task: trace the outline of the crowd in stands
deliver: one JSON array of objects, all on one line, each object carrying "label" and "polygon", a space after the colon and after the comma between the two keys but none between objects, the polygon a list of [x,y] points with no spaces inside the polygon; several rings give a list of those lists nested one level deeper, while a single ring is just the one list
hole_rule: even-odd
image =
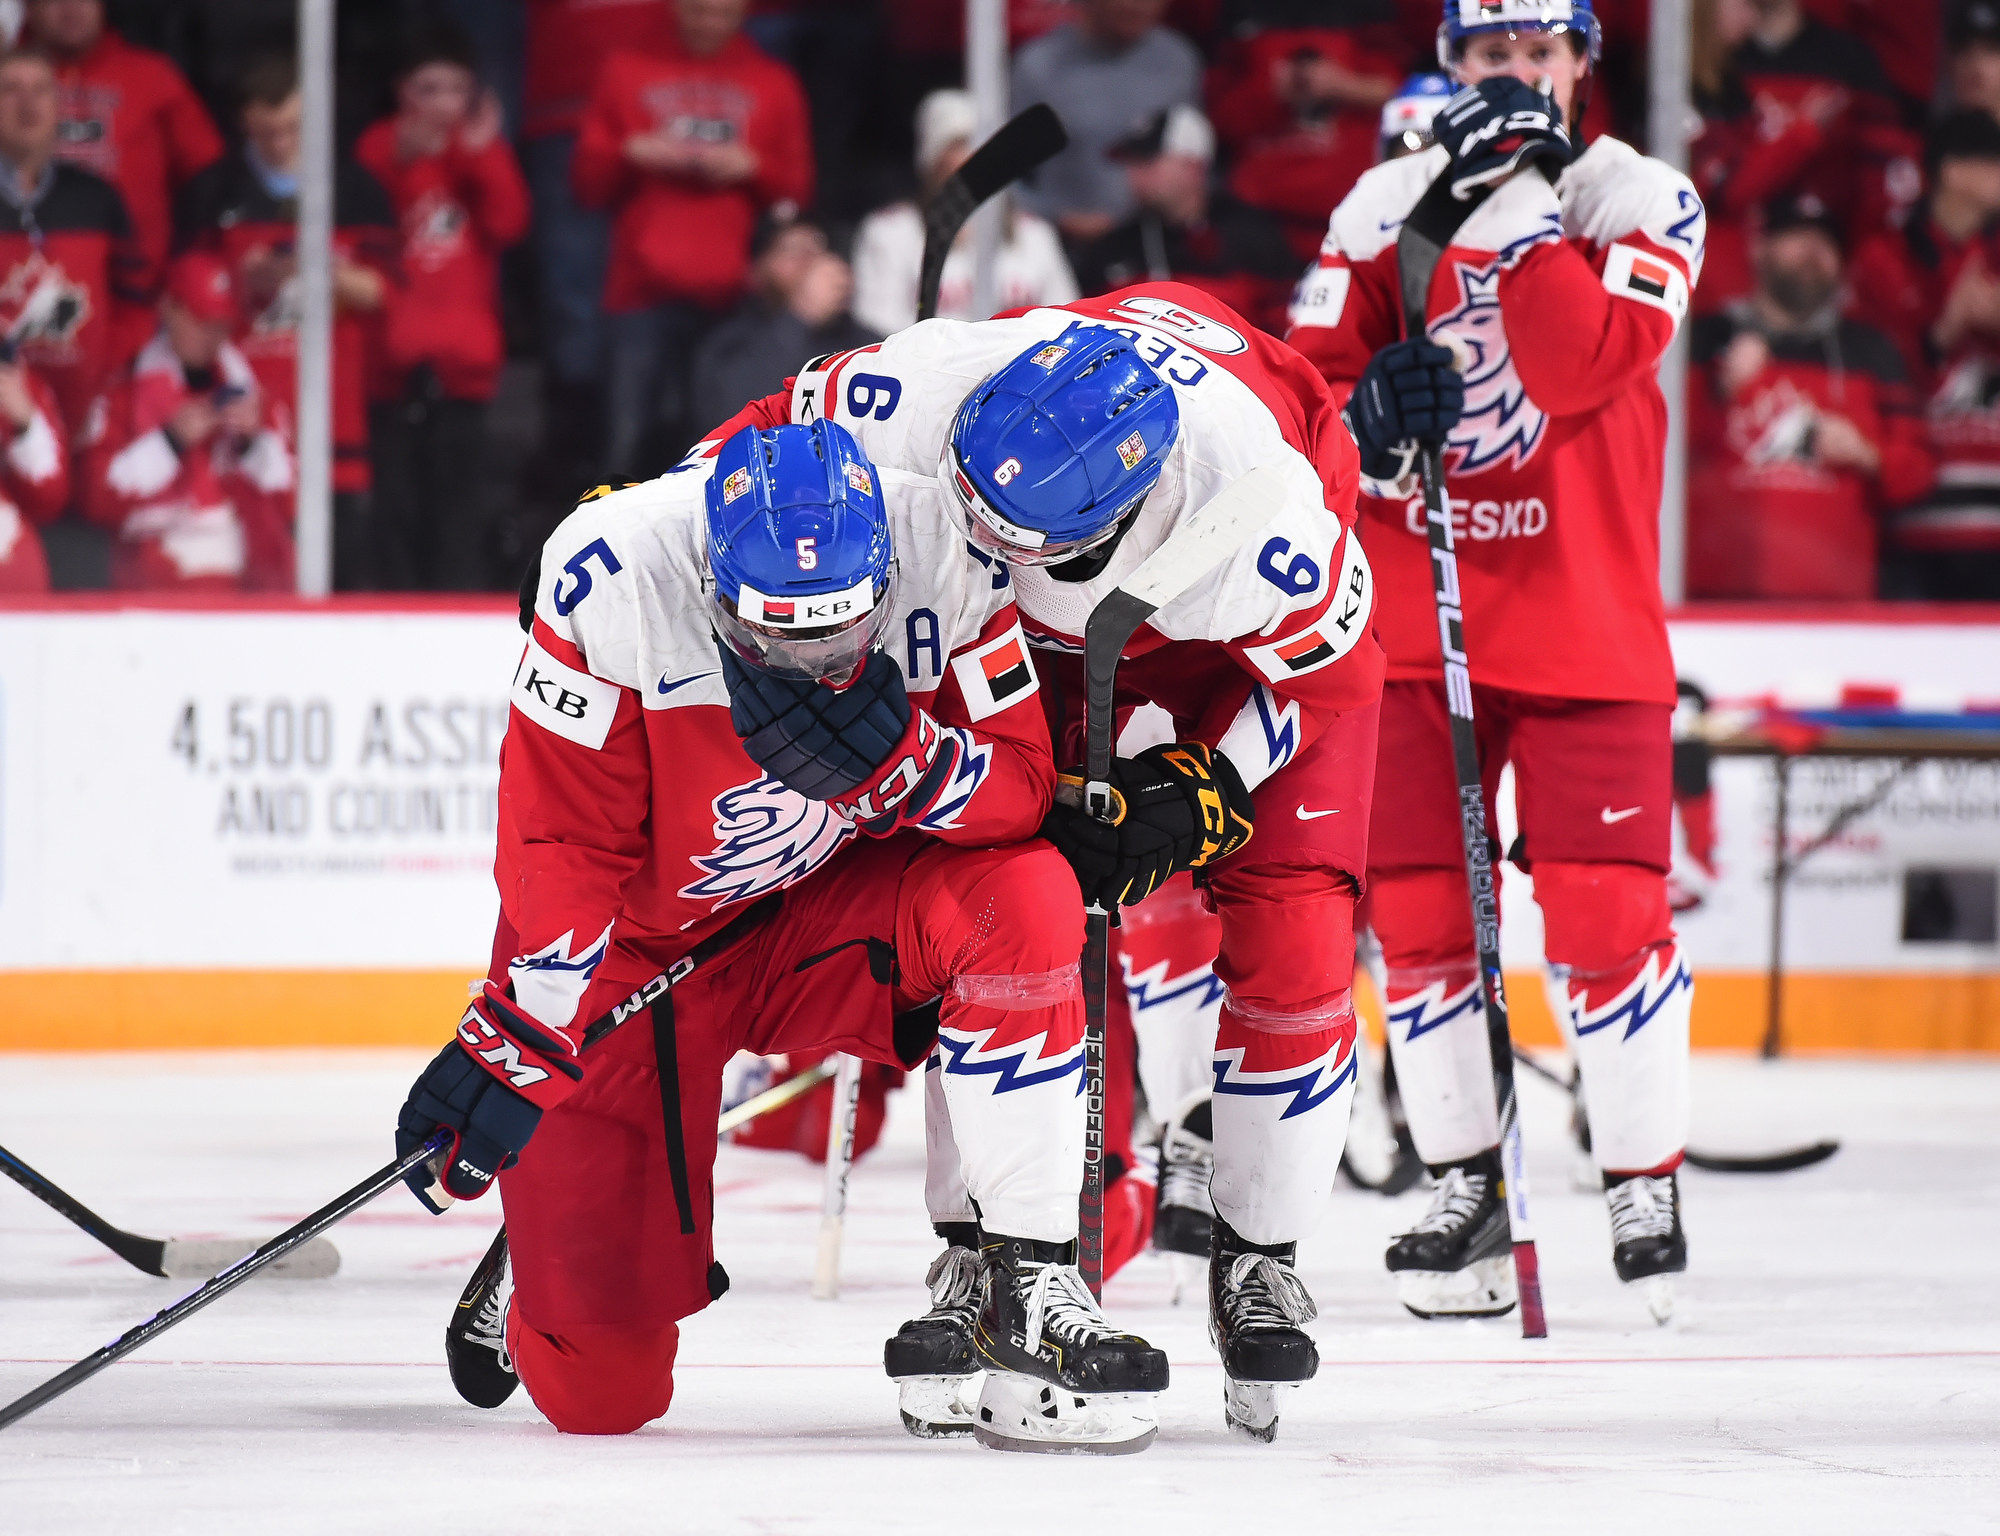
[{"label": "crowd in stands", "polygon": [[[915,320],[923,203],[977,144],[957,0],[342,0],[335,211],[335,581],[342,590],[502,589],[581,489],[668,468],[700,432],[819,353],[864,344]],[[1688,590],[1692,599],[2000,598],[2000,0],[1695,0],[1695,180],[1710,216],[1706,266],[1691,322]],[[0,593],[80,585],[282,590],[292,581],[300,106],[288,0],[18,0],[19,31],[0,58]],[[1410,77],[1434,68],[1439,0],[1009,0],[1013,107],[1047,101],[1065,120],[1071,145],[1002,204],[996,302],[1010,309],[1167,277],[1191,284],[1276,334],[1333,206],[1402,133]],[[1605,41],[1585,128],[1645,143],[1647,3],[1598,4]],[[972,313],[975,261],[969,232],[945,263],[940,313]]]}]

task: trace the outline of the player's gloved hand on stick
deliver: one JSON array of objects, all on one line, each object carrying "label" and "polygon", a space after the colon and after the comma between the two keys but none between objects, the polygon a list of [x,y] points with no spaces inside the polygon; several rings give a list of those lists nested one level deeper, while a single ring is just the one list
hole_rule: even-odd
[{"label": "player's gloved hand on stick", "polygon": [[1362,473],[1375,480],[1394,483],[1414,471],[1418,442],[1442,443],[1464,412],[1464,386],[1451,350],[1424,337],[1393,342],[1373,354],[1342,413],[1358,448]]},{"label": "player's gloved hand on stick", "polygon": [[[1075,869],[1085,900],[1107,907],[1140,902],[1177,872],[1201,867],[1240,849],[1252,836],[1251,797],[1230,760],[1200,742],[1161,745],[1113,762],[1110,782],[1123,799],[1123,816],[1115,823],[1100,822],[1079,804],[1057,803],[1040,830]],[[1081,786],[1080,775],[1065,774],[1064,785]]]},{"label": "player's gloved hand on stick", "polygon": [[442,1213],[453,1199],[474,1199],[486,1192],[496,1174],[514,1162],[546,1111],[565,1100],[581,1082],[582,1072],[570,1043],[534,1022],[490,981],[459,1022],[457,1037],[419,1074],[400,1113],[396,1135],[397,1155],[403,1157],[445,1129],[454,1137],[443,1156],[406,1174],[405,1182],[432,1213]]},{"label": "player's gloved hand on stick", "polygon": [[1433,134],[1452,156],[1448,170],[1454,197],[1464,201],[1480,188],[1500,183],[1526,166],[1540,161],[1552,177],[1570,162],[1574,149],[1555,99],[1510,76],[1496,76],[1467,87],[1449,99],[1433,123]]}]

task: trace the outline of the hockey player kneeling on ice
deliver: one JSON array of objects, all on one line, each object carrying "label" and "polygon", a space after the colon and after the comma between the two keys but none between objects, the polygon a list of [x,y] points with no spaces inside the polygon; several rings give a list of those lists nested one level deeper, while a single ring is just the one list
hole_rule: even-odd
[{"label": "hockey player kneeling on ice", "polygon": [[[873,347],[811,362],[786,391],[754,403],[730,425],[830,418],[849,428],[878,464],[937,476],[960,540],[967,540],[1011,589],[1029,634],[1063,687],[1050,690],[1062,761],[1082,757],[1082,640],[1091,609],[1198,509],[1256,466],[1278,471],[1283,497],[1263,531],[1136,631],[1117,675],[1121,709],[1151,700],[1171,715],[1179,739],[1116,761],[1127,815],[1114,829],[1060,806],[1043,826],[1092,898],[1137,904],[1176,872],[1195,870],[1222,930],[1215,972],[1226,992],[1214,1050],[1211,1331],[1225,1365],[1228,1422],[1263,1439],[1275,1430],[1278,1392],[1317,1373],[1312,1301],[1293,1269],[1296,1241],[1321,1218],[1340,1158],[1354,1078],[1353,908],[1362,872],[1383,656],[1371,632],[1372,578],[1350,524],[1359,464],[1325,382],[1296,354],[1190,286],[1151,282],[1098,298],[984,322],[925,321]],[[960,1291],[949,1256],[938,1269],[938,1309],[904,1331],[948,1335]],[[941,1034],[939,1082],[987,1069]],[[932,1218],[951,1220],[949,1155],[932,1167]]]},{"label": "hockey player kneeling on ice", "polygon": [[[937,1038],[988,1069],[945,1081],[958,1182],[980,1210],[980,1349],[990,1372],[978,1409],[987,1443],[1125,1450],[1151,1439],[1153,1419],[1126,1397],[1165,1389],[1165,1357],[1108,1326],[1073,1269],[1083,1162],[1081,903],[1068,865],[1036,835],[1056,778],[1035,676],[1009,594],[947,534],[932,480],[875,468],[841,427],[823,423],[739,432],[657,480],[585,501],[544,548],[502,756],[498,869],[502,911],[490,978],[403,1107],[397,1145],[409,1149],[444,1127],[455,1139],[434,1177],[411,1180],[431,1208],[499,1184],[509,1230],[470,1287],[448,1337],[454,1379],[468,1399],[491,1406],[520,1382],[553,1425],[574,1433],[629,1433],[668,1410],[680,1325],[729,1283],[712,1247],[712,1173],[723,1068],[733,1054],[841,1050],[900,1067],[923,1062]],[[585,1028],[610,1014],[628,1021],[584,1053]]]},{"label": "hockey player kneeling on ice", "polygon": [[[1667,1276],[1686,1267],[1676,1176],[1686,1140],[1691,980],[1671,927],[1667,891],[1672,801],[1670,720],[1677,698],[1657,575],[1665,410],[1654,370],[1684,316],[1701,264],[1705,212],[1686,177],[1608,137],[1574,148],[1599,37],[1589,0],[1446,0],[1439,47],[1461,88],[1433,121],[1437,146],[1369,171],[1333,215],[1318,266],[1302,285],[1290,340],[1344,391],[1365,474],[1361,516],[1381,579],[1381,630],[1390,658],[1368,864],[1374,925],[1384,953],[1390,1045],[1411,1132],[1438,1183],[1430,1212],[1386,1254],[1407,1305],[1421,1316],[1501,1313],[1516,1304],[1496,1146],[1499,1138],[1470,921],[1424,504],[1408,475],[1419,439],[1443,444],[1480,753],[1489,801],[1504,764],[1513,764],[1521,837],[1509,857],[1532,873],[1550,961],[1567,977],[1559,1009],[1583,1070],[1619,1279],[1644,1283],[1657,1316],[1670,1304]],[[1403,339],[1397,231],[1428,187],[1443,176],[1462,199],[1486,191],[1439,260],[1427,297],[1431,338]]]}]

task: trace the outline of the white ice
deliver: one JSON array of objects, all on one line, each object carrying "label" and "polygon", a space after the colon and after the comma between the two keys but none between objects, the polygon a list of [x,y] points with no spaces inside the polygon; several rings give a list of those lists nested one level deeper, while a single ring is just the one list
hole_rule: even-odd
[{"label": "white ice", "polygon": [[[1095,1536],[1365,1533],[1916,1532],[2000,1531],[2000,1061],[1757,1062],[1710,1058],[1697,1064],[1697,1143],[1749,1151],[1837,1134],[1846,1148],[1820,1168],[1772,1178],[1689,1173],[1684,1186],[1693,1263],[1678,1327],[1658,1330],[1612,1276],[1602,1198],[1570,1192],[1557,1094],[1523,1083],[1551,1338],[1526,1344],[1513,1320],[1427,1325],[1400,1312],[1380,1263],[1382,1245],[1421,1205],[1342,1190],[1302,1255],[1326,1365],[1289,1405],[1273,1446],[1229,1437],[1201,1311],[1171,1305],[1167,1262],[1144,1257],[1110,1287],[1112,1315],[1166,1347],[1175,1372],[1156,1446],[1132,1459],[1009,1456],[905,1437],[880,1365],[881,1340],[924,1302],[920,1277],[934,1249],[921,1212],[921,1124],[914,1093],[897,1096],[887,1141],[856,1171],[842,1300],[809,1299],[820,1174],[792,1155],[723,1149],[718,1247],[735,1288],[686,1327],[676,1400],[664,1421],[619,1441],[558,1437],[521,1394],[494,1413],[462,1405],[441,1366],[440,1334],[460,1285],[499,1219],[492,1200],[433,1220],[399,1189],[335,1230],[346,1264],[331,1282],[255,1281],[0,1436],[0,1531],[468,1533],[1039,1531]],[[0,1141],[118,1223],[154,1235],[273,1232],[384,1162],[395,1109],[422,1053],[9,1057],[0,1080]],[[174,1299],[186,1286],[139,1276],[9,1184],[0,1183],[0,1399],[10,1399]]]}]

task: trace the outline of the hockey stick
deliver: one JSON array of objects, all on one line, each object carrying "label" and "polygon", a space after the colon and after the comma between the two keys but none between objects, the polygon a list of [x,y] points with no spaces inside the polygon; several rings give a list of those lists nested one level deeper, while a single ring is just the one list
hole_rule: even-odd
[{"label": "hockey stick", "polygon": [[761,1116],[789,1103],[835,1075],[834,1068],[822,1061],[793,1077],[789,1078],[722,1112],[718,1120],[718,1135],[724,1135]]},{"label": "hockey stick", "polygon": [[818,1300],[836,1300],[839,1295],[839,1267],[849,1180],[853,1164],[861,1063],[856,1056],[841,1052],[830,1110],[824,1192],[812,1295]]},{"label": "hockey stick", "polygon": [[[1282,503],[1282,484],[1276,470],[1258,466],[1211,499],[1092,609],[1085,631],[1085,778],[1081,787],[1062,796],[1067,803],[1078,803],[1100,821],[1115,823],[1124,813],[1109,779],[1116,749],[1115,680],[1122,651],[1141,624],[1192,586],[1270,520]],[[1081,975],[1085,1009],[1086,1126],[1084,1183],[1081,1194],[1079,1267],[1093,1296],[1102,1296],[1104,1250],[1103,1202],[1105,1092],[1103,1065],[1108,986],[1109,910],[1094,902],[1087,907]]]},{"label": "hockey stick", "polygon": [[[10,1426],[225,1295],[268,1266],[305,1245],[400,1182],[411,1171],[448,1151],[453,1139],[442,1130],[427,1142],[375,1171],[363,1181],[210,1278],[187,1295],[0,1409],[0,1430]],[[589,1050],[694,968],[687,959],[647,983],[586,1028],[580,1050]]]},{"label": "hockey stick", "polygon": [[[1431,557],[1465,861],[1500,1132],[1501,1198],[1508,1217],[1524,1338],[1539,1339],[1547,1334],[1536,1252],[1527,1207],[1524,1155],[1513,1069],[1514,1061],[1499,953],[1497,879],[1492,864],[1462,622],[1462,599],[1447,497],[1441,443],[1421,442],[1419,459]],[[1427,334],[1427,302],[1432,276],[1455,231],[1482,199],[1455,200],[1447,175],[1441,175],[1418,201],[1397,236],[1397,257],[1406,333],[1412,340]]]},{"label": "hockey stick", "polygon": [[1008,185],[1029,174],[1068,145],[1068,136],[1056,112],[1046,104],[1037,104],[1012,117],[941,186],[924,210],[925,241],[920,272],[917,313],[919,321],[935,317],[943,268],[961,229],[977,208]]},{"label": "hockey stick", "polygon": [[[115,1227],[7,1150],[0,1147],[0,1171],[140,1271],[162,1278],[205,1279],[254,1249],[253,1239],[191,1239],[146,1237]],[[272,1275],[290,1278],[326,1278],[338,1272],[339,1253],[329,1241],[310,1243],[272,1267]]]},{"label": "hockey stick", "polygon": [[[1792,1171],[1816,1165],[1835,1155],[1842,1148],[1839,1139],[1828,1139],[1772,1153],[1739,1155],[1704,1152],[1691,1147],[1684,1149],[1684,1160],[1692,1166],[1707,1171],[1749,1174],[1768,1174]],[[1514,1049],[1515,1060],[1538,1076],[1576,1099],[1576,1086],[1517,1045]]]}]

